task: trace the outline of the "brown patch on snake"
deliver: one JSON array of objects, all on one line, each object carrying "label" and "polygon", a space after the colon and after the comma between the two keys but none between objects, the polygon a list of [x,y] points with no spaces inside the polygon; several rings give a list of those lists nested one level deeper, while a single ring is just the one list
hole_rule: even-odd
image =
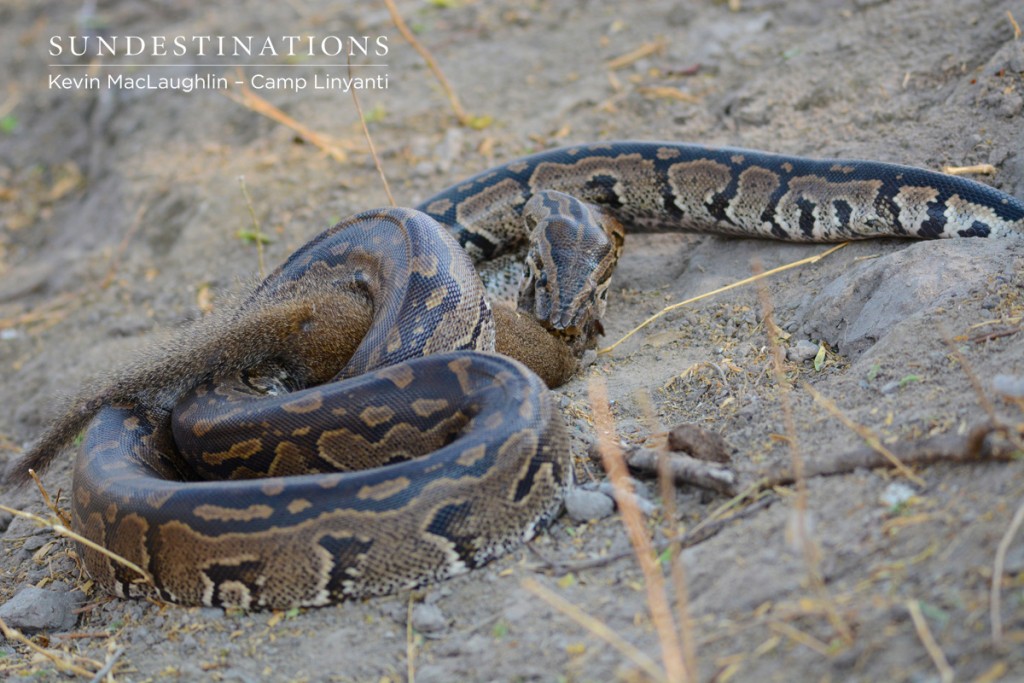
[{"label": "brown patch on snake", "polygon": [[388,421],[392,420],[395,414],[393,409],[387,406],[371,406],[364,409],[359,416],[364,423],[371,427],[375,427]]},{"label": "brown patch on snake", "polygon": [[257,438],[253,438],[233,443],[227,451],[219,452],[203,452],[202,459],[206,464],[213,466],[219,465],[226,461],[237,459],[245,460],[260,452],[263,447],[261,439]]},{"label": "brown patch on snake", "polygon": [[485,444],[479,444],[477,446],[467,449],[460,454],[456,460],[456,463],[465,467],[471,467],[481,460],[482,458],[486,456],[487,449]]},{"label": "brown patch on snake", "polygon": [[103,544],[107,549],[137,565],[144,568],[149,566],[150,559],[146,544],[147,537],[151,530],[149,523],[138,514],[132,513],[124,516],[114,527],[106,527],[111,533],[105,535]]},{"label": "brown patch on snake", "polygon": [[410,405],[416,415],[422,417],[429,417],[434,414],[443,411],[447,409],[449,405],[449,401],[442,399],[433,400],[429,399],[416,399]]},{"label": "brown patch on snake", "polygon": [[427,213],[442,215],[448,212],[454,205],[449,199],[440,199],[429,204],[426,208]]},{"label": "brown patch on snake", "polygon": [[293,442],[285,441],[278,444],[275,449],[275,455],[267,471],[267,475],[277,477],[301,474],[315,470],[309,464],[305,453],[301,447]]},{"label": "brown patch on snake", "polygon": [[[779,201],[776,210],[776,221],[792,239],[807,241],[818,239],[833,239],[845,235],[856,235],[875,232],[870,222],[892,223],[892,216],[881,215],[875,201],[882,184],[882,180],[866,180],[834,182],[816,175],[793,177],[788,184],[788,190]],[[801,231],[800,220],[803,210],[797,202],[805,202],[813,206],[814,221],[812,234],[806,234]],[[848,224],[841,232],[833,227],[843,224],[836,212],[836,203],[841,201],[851,209]]]},{"label": "brown patch on snake", "polygon": [[301,498],[297,498],[288,503],[286,510],[293,514],[298,514],[312,506],[312,503],[308,500]]},{"label": "brown patch on snake", "polygon": [[423,254],[414,257],[411,266],[411,272],[419,274],[426,278],[433,278],[439,273],[439,265],[437,256],[433,254]]},{"label": "brown patch on snake", "polygon": [[484,427],[488,429],[498,429],[504,422],[504,416],[499,412],[493,412],[484,422]]},{"label": "brown patch on snake", "polygon": [[[479,233],[493,244],[502,244],[510,241],[515,242],[522,240],[522,226],[518,210],[526,201],[523,195],[523,188],[519,182],[509,177],[490,186],[480,189],[459,203],[456,212],[456,222],[466,226],[474,226]],[[491,230],[484,230],[478,226],[486,224],[493,226]],[[520,235],[518,240],[513,236]],[[475,257],[479,255],[470,254]]]},{"label": "brown patch on snake", "polygon": [[530,187],[536,189],[553,188],[587,202],[600,204],[608,202],[607,191],[590,185],[595,178],[615,178],[615,183],[611,189],[617,201],[631,210],[643,213],[655,213],[664,210],[664,198],[661,191],[661,180],[653,161],[638,153],[607,157],[603,156],[591,157],[585,156],[571,163],[541,162],[530,176]]},{"label": "brown patch on snake", "polygon": [[728,165],[708,159],[683,162],[672,165],[668,171],[668,182],[673,194],[676,207],[683,213],[684,221],[715,225],[718,221],[707,209],[715,195],[725,191],[732,179],[733,173]]},{"label": "brown patch on snake", "polygon": [[435,288],[426,299],[424,303],[427,310],[431,310],[442,304],[449,292],[449,291],[446,285],[442,284]]},{"label": "brown patch on snake", "polygon": [[392,382],[398,389],[405,389],[415,380],[415,372],[407,365],[398,365],[382,369],[378,371],[380,376]]},{"label": "brown patch on snake", "polygon": [[994,235],[1011,234],[1018,231],[1024,230],[1024,221],[1007,221],[1002,219],[990,208],[969,201],[954,193],[946,202],[947,206],[944,215],[948,221],[955,222],[952,224],[966,224],[969,218],[975,221],[982,222],[989,227]]},{"label": "brown patch on snake", "polygon": [[317,440],[317,453],[320,459],[329,464],[337,471],[354,471],[378,467],[390,461],[412,459],[418,449],[436,449],[443,445],[445,437],[466,418],[456,414],[445,419],[432,421],[422,429],[407,422],[397,423],[375,441],[371,441],[361,434],[343,427],[324,431]]},{"label": "brown patch on snake", "polygon": [[209,521],[249,521],[257,519],[266,519],[274,515],[274,509],[267,505],[253,504],[244,509],[227,507],[210,504],[203,504],[195,507],[193,511],[196,516]]},{"label": "brown patch on snake", "polygon": [[281,404],[281,408],[286,412],[294,414],[302,414],[319,411],[323,404],[323,400],[321,394],[317,393],[310,393],[303,397],[290,401]]},{"label": "brown patch on snake", "polygon": [[377,484],[364,486],[358,492],[356,497],[361,500],[373,500],[378,501],[387,499],[407,489],[411,483],[409,479],[405,477],[397,477],[385,480]]},{"label": "brown patch on snake", "polygon": [[272,497],[279,495],[285,490],[284,482],[279,480],[271,481],[261,484],[260,489],[261,493],[267,496]]},{"label": "brown patch on snake", "polygon": [[904,229],[915,235],[925,222],[930,220],[927,203],[935,201],[939,193],[935,188],[923,186],[919,187],[905,186],[894,196],[893,201],[899,209],[898,218]]},{"label": "brown patch on snake", "polygon": [[772,195],[782,182],[777,174],[765,168],[751,166],[740,173],[736,196],[732,199],[726,209],[726,213],[734,222],[752,226],[757,225],[761,226],[761,232],[766,235],[771,235],[771,224],[765,221],[762,216],[769,204]]},{"label": "brown patch on snake", "polygon": [[467,393],[470,389],[472,385],[471,381],[467,373],[472,364],[470,359],[466,358],[458,358],[448,363],[448,367],[459,383],[460,389],[463,393]]}]

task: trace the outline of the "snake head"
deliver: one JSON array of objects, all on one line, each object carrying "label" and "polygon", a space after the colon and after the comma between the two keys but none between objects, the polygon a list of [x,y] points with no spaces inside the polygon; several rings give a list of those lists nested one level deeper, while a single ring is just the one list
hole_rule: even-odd
[{"label": "snake head", "polygon": [[606,210],[559,192],[543,191],[533,196],[524,207],[523,215],[530,233],[530,242],[526,260],[527,270],[519,292],[518,309],[536,318],[541,325],[567,342],[573,350],[580,353],[596,344],[596,336],[604,333],[601,321],[605,311],[608,286],[620,253],[623,240],[622,224]]}]

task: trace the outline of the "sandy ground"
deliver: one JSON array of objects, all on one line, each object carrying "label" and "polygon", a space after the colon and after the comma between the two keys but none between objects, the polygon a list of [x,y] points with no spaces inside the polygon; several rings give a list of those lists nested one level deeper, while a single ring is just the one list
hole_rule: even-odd
[{"label": "sandy ground", "polygon": [[[991,0],[740,0],[737,4],[691,0],[635,2],[402,2],[399,7],[441,64],[469,111],[494,120],[481,130],[459,127],[421,59],[399,38],[383,8],[371,2],[248,3],[242,11],[142,0],[99,3],[93,17],[114,34],[387,34],[389,88],[361,94],[396,199],[407,206],[489,165],[555,144],[627,138],[685,140],[820,157],[868,158],[930,167],[992,163],[997,172],[984,180],[1024,198],[1024,46],[1008,13],[1024,22],[1021,3]],[[0,7],[0,58],[5,78],[0,115],[0,457],[14,458],[52,416],[57,398],[145,342],[156,331],[197,317],[257,272],[256,249],[237,235],[252,224],[238,178],[243,175],[259,220],[272,239],[265,257],[273,265],[340,216],[388,202],[363,146],[351,98],[337,92],[263,92],[265,97],[307,127],[339,140],[348,160],[333,160],[289,130],[215,93],[60,91],[47,88],[47,36],[75,33],[78,5],[14,0]],[[858,446],[860,439],[812,399],[804,383],[834,400],[845,415],[892,443],[963,432],[992,410],[1019,422],[1019,410],[995,395],[992,381],[1020,381],[1024,368],[1019,319],[1024,309],[1024,240],[955,240],[944,243],[873,242],[853,245],[817,263],[771,278],[767,289],[790,346],[805,339],[831,348],[820,371],[803,361],[785,367],[796,424],[788,433],[768,359],[761,309],[753,288],[739,289],[662,318],[560,390],[583,478],[601,477],[584,455],[593,432],[586,388],[595,377],[606,380],[620,434],[633,444],[679,422],[695,422],[724,436],[739,468],[788,466],[787,432],[809,462]],[[806,501],[825,591],[812,588],[808,563],[791,541],[796,490],[780,487],[774,502],[683,552],[697,680],[940,681],[924,632],[960,680],[1024,680],[1024,536],[1010,543],[1000,603],[1006,644],[991,642],[989,595],[996,549],[1024,495],[1024,466],[1019,462],[920,467],[921,485],[883,469],[809,480]],[[410,594],[287,614],[235,614],[106,598],[79,575],[66,543],[22,520],[0,515],[0,602],[26,584],[88,593],[76,625],[67,636],[37,636],[38,644],[99,662],[124,648],[113,670],[115,680],[338,681],[514,681],[644,681],[641,665],[523,587],[531,579],[588,613],[660,665],[661,653],[640,571],[633,557],[593,569],[551,572],[526,548],[467,576]],[[629,239],[608,317],[611,341],[663,306],[749,276],[755,258],[767,269],[821,252],[824,248],[674,234]],[[565,564],[629,548],[618,514],[593,524],[561,520],[533,545],[540,555]],[[656,539],[693,528],[727,500],[689,487],[676,492],[672,516],[652,484],[644,484],[657,509],[649,525]],[[63,680],[51,662],[0,642],[0,677]],[[47,489],[67,499],[71,454],[44,476]],[[0,491],[4,505],[46,513],[36,491]],[[608,62],[654,42],[661,47],[616,69]],[[910,498],[891,497],[910,485]]]}]

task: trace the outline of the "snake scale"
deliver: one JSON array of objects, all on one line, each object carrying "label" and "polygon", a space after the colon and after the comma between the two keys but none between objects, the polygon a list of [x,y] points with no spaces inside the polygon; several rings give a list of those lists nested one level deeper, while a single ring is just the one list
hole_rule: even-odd
[{"label": "snake scale", "polygon": [[[99,584],[121,596],[153,595],[179,603],[265,608],[317,605],[420,585],[479,565],[530,537],[556,515],[573,477],[564,425],[535,370],[552,386],[572,373],[576,356],[600,334],[607,284],[621,247],[623,230],[692,230],[811,242],[892,236],[921,238],[1024,235],[1024,203],[982,184],[929,171],[875,162],[809,159],[676,143],[610,142],[545,151],[486,171],[423,202],[418,208],[369,211],[344,220],[296,252],[248,296],[162,342],[108,378],[86,387],[21,460],[14,477],[44,466],[88,425],[74,473],[72,509],[76,531],[143,568],[149,581],[92,548],[82,547],[84,563]],[[521,279],[518,309],[488,302],[473,264],[496,292]]]}]

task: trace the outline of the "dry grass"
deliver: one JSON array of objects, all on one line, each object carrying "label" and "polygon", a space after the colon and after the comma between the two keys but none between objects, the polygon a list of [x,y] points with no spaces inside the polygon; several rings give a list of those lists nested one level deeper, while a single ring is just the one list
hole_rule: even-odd
[{"label": "dry grass", "polygon": [[612,352],[620,345],[641,330],[668,313],[710,297],[753,283],[799,266],[813,264],[841,249],[850,243],[845,242],[834,246],[819,254],[792,262],[754,275],[744,279],[663,308],[658,312],[645,320],[612,344],[599,350],[598,354],[607,354]]},{"label": "dry grass", "polygon": [[615,499],[632,546],[644,577],[648,606],[661,646],[662,659],[666,680],[671,683],[692,680],[693,663],[685,660],[678,626],[668,608],[669,602],[661,569],[655,559],[655,555],[643,516],[636,503],[622,451],[618,444],[607,395],[607,388],[603,380],[595,379],[590,382],[589,393],[598,440],[598,447],[604,467],[614,487]]}]

